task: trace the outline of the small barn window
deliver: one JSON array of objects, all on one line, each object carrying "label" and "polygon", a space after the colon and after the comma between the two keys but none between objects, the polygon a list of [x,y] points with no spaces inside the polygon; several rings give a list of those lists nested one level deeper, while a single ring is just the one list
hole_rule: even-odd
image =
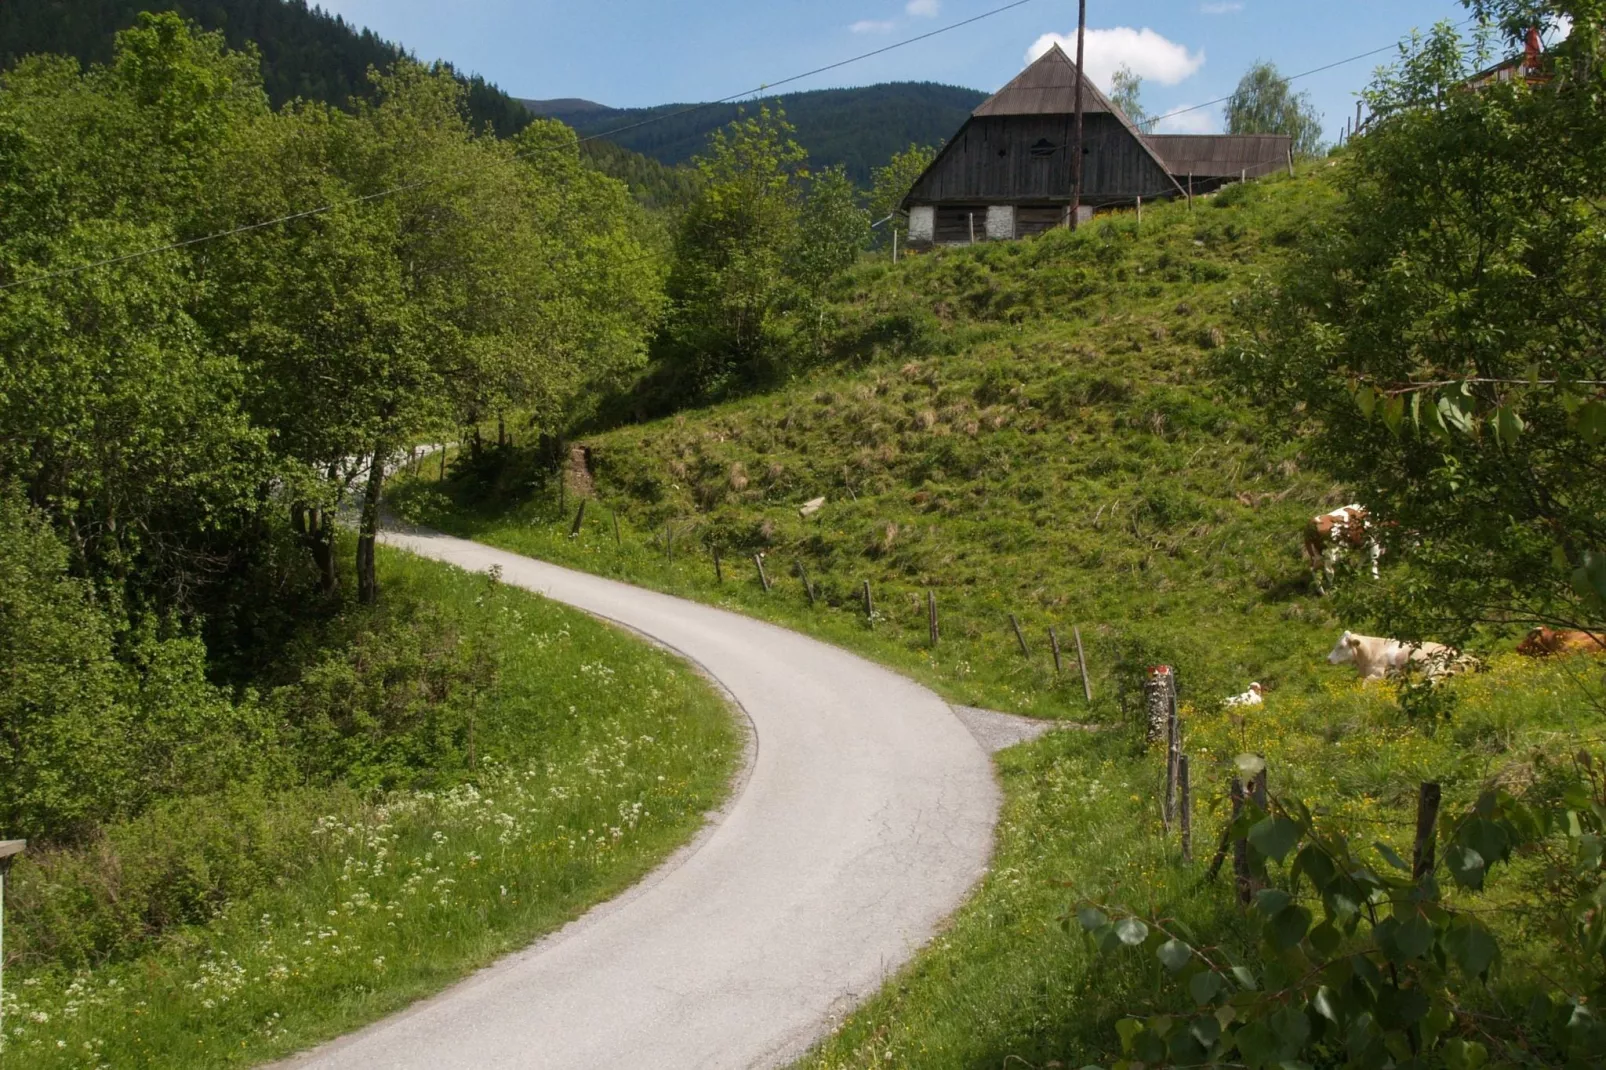
[{"label": "small barn window", "polygon": [[1039,140],[1030,147],[1030,153],[1033,158],[1042,159],[1049,159],[1058,152],[1060,147],[1050,140],[1044,138]]}]

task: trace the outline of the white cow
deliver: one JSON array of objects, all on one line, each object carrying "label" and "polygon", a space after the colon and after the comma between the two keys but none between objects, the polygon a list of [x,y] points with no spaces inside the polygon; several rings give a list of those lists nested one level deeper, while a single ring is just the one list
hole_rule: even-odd
[{"label": "white cow", "polygon": [[1439,643],[1406,643],[1393,639],[1364,636],[1346,630],[1326,659],[1333,665],[1353,664],[1363,680],[1375,680],[1404,671],[1411,665],[1421,666],[1426,675],[1432,678],[1448,674],[1461,657],[1454,649]]},{"label": "white cow", "polygon": [[1263,704],[1264,687],[1258,682],[1251,682],[1247,691],[1242,694],[1226,699],[1223,704],[1228,707],[1235,707],[1258,706]]}]

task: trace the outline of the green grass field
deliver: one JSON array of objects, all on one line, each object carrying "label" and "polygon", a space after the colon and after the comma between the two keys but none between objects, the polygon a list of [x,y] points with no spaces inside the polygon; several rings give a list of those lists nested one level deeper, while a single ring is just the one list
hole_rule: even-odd
[{"label": "green grass field", "polygon": [[[1401,848],[1419,780],[1441,780],[1448,806],[1465,806],[1488,782],[1519,783],[1603,732],[1592,662],[1537,665],[1509,656],[1509,638],[1488,635],[1491,672],[1457,680],[1440,694],[1440,719],[1411,720],[1388,685],[1363,686],[1324,659],[1345,621],[1317,591],[1298,550],[1305,520],[1351,498],[1293,449],[1267,442],[1262,419],[1214,378],[1243,324],[1238,310],[1337,197],[1325,162],[1296,178],[1253,183],[1198,202],[1103,219],[1079,232],[864,265],[837,289],[831,362],[768,394],[578,437],[590,450],[596,491],[579,534],[569,535],[576,500],[516,451],[501,470],[439,482],[427,471],[399,494],[409,517],[516,551],[735,609],[802,630],[902,670],[954,701],[1053,719],[1102,722],[1106,732],[1063,732],[999,756],[1007,799],[992,873],[944,934],[803,1062],[811,1067],[1081,1066],[1116,1048],[1114,1021],[1160,991],[1156,963],[1095,956],[1061,921],[1085,897],[1165,911],[1229,945],[1239,933],[1229,885],[1201,882],[1221,826],[1234,755],[1264,753],[1274,791],[1300,794],[1334,827]],[[1185,864],[1159,827],[1162,762],[1132,731],[1144,666],[1177,666],[1197,789],[1196,861]],[[1521,904],[1538,894],[1519,870],[1487,891],[1487,906]],[[1234,713],[1220,706],[1254,679],[1269,688],[1265,707]],[[1085,703],[1070,636],[1081,627],[1096,699]],[[934,649],[927,636],[926,593],[936,595],[943,632]],[[1066,671],[1053,670],[1047,628],[1060,635]],[[761,552],[774,587],[766,593],[750,557]],[[1545,943],[1514,920],[1509,931],[1537,950]],[[822,495],[825,508],[804,520],[799,506]],[[875,617],[866,620],[861,590],[870,581]],[[798,565],[816,588],[811,606]],[[1009,615],[1027,638],[1022,655]]]},{"label": "green grass field", "polygon": [[250,1065],[337,1035],[389,1013],[532,941],[627,887],[694,834],[725,797],[742,748],[730,711],[709,685],[681,662],[625,634],[535,595],[402,554],[385,551],[380,562],[388,598],[439,604],[488,636],[503,652],[500,682],[485,704],[480,772],[441,789],[376,795],[339,788],[309,788],[262,801],[219,802],[219,824],[227,836],[278,836],[304,843],[302,861],[207,923],[174,930],[136,958],[74,972],[38,967],[6,971],[4,1066],[181,1068]]}]

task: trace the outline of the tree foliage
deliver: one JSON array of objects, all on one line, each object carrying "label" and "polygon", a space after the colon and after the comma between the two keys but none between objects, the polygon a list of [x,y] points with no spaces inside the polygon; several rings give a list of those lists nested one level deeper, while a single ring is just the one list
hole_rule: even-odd
[{"label": "tree foliage", "polygon": [[1135,124],[1141,125],[1149,120],[1141,102],[1143,78],[1123,63],[1113,74],[1110,100]]},{"label": "tree foliage", "polygon": [[[1411,563],[1386,584],[1356,590],[1368,610],[1410,635],[1463,631],[1475,623],[1524,620],[1602,628],[1606,615],[1606,367],[1601,358],[1606,329],[1599,297],[1606,270],[1606,234],[1599,205],[1599,176],[1606,167],[1606,69],[1600,61],[1602,14],[1597,5],[1560,3],[1547,10],[1573,16],[1573,35],[1551,56],[1554,78],[1531,86],[1519,81],[1465,89],[1477,53],[1448,26],[1415,43],[1366,95],[1376,117],[1342,172],[1348,195],[1334,222],[1281,279],[1236,370],[1281,424],[1395,525],[1382,534]],[[1530,16],[1526,5],[1499,5],[1514,25]]]},{"label": "tree foliage", "polygon": [[1293,138],[1293,151],[1299,156],[1312,156],[1320,153],[1322,142],[1320,116],[1314,109],[1307,94],[1294,92],[1288,79],[1282,76],[1272,62],[1256,61],[1243,76],[1225,105],[1227,128],[1229,134],[1283,134]]},{"label": "tree foliage", "polygon": [[870,211],[876,222],[902,212],[902,202],[935,159],[939,149],[933,146],[912,144],[905,149],[893,155],[888,163],[872,171],[872,184],[869,200]]}]

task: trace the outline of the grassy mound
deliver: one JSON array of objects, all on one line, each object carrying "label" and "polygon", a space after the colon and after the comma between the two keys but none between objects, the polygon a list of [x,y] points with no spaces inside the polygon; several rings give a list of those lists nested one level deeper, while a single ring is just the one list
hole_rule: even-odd
[{"label": "grassy mound", "polygon": [[[726,791],[740,749],[729,711],[709,686],[674,658],[574,611],[513,588],[398,553],[382,556],[388,602],[438,611],[490,667],[481,677],[465,750],[442,743],[441,754],[465,757],[468,768],[441,767],[436,783],[386,791],[363,783],[362,771],[394,768],[383,748],[399,737],[419,747],[431,732],[329,731],[329,745],[354,750],[345,765],[357,774],[335,785],[273,791],[248,783],[226,794],[175,800],[108,828],[95,844],[27,857],[9,882],[5,1024],[6,1065],[153,1067],[248,1065],[345,1032],[432,992],[560,925],[632,883],[693,834]],[[439,650],[391,646],[358,651],[359,658],[389,658],[393,672],[352,674],[339,659],[316,665],[295,693],[305,715],[319,702],[343,717],[400,718],[409,708],[406,695],[383,687],[387,677],[425,688],[430,678],[408,672],[410,659],[447,661]]]}]

